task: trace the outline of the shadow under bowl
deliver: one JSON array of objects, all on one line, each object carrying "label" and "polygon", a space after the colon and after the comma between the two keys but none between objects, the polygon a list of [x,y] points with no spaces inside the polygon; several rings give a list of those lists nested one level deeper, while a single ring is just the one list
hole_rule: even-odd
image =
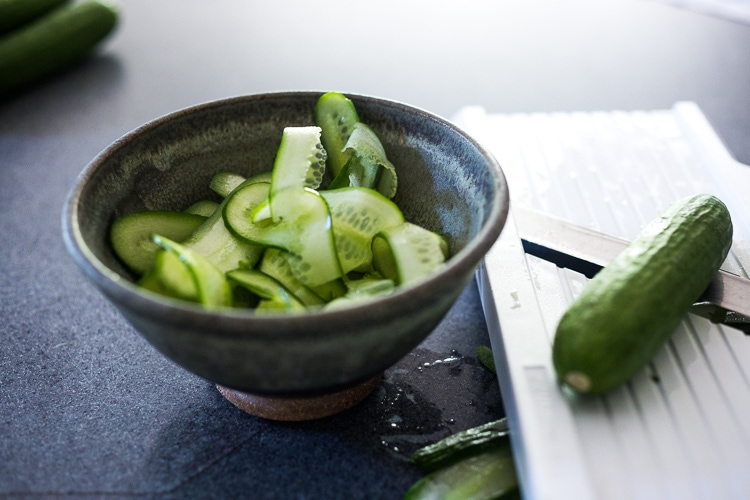
[{"label": "shadow under bowl", "polygon": [[435,328],[473,277],[475,269],[499,235],[507,217],[509,202],[508,188],[498,163],[485,149],[450,122],[422,110],[388,100],[349,94],[362,120],[376,131],[399,175],[399,187],[395,200],[409,221],[443,234],[450,243],[452,256],[441,271],[414,286],[406,287],[387,297],[342,310],[315,310],[297,315],[261,314],[248,310],[207,311],[197,305],[161,297],[139,289],[133,277],[112,252],[107,235],[113,221],[126,213],[153,209],[182,210],[198,200],[216,197],[209,189],[210,178],[219,171],[232,171],[246,176],[271,170],[284,127],[314,124],[313,110],[320,92],[281,92],[231,98],[195,106],[157,119],[125,135],[99,154],[82,172],[69,195],[63,216],[63,233],[68,251],[88,278],[149,343],[174,362],[197,375],[228,388],[258,394],[293,396],[335,391],[372,378],[402,358]]}]

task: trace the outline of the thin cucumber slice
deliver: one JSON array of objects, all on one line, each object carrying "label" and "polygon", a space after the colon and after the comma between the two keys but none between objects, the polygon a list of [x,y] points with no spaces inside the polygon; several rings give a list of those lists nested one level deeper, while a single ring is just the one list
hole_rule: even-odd
[{"label": "thin cucumber slice", "polygon": [[140,286],[151,291],[167,296],[193,302],[199,302],[198,290],[192,275],[188,269],[176,254],[160,248],[155,257],[153,267],[137,282]]},{"label": "thin cucumber slice", "polygon": [[210,189],[223,198],[227,196],[235,189],[246,180],[245,177],[235,173],[222,171],[214,174],[209,184]]},{"label": "thin cucumber slice", "polygon": [[300,282],[293,273],[288,261],[290,257],[288,252],[274,248],[270,248],[265,251],[259,265],[259,270],[264,273],[277,280],[306,306],[318,306],[324,304],[324,300],[316,294],[309,288]]},{"label": "thin cucumber slice", "polygon": [[337,252],[344,273],[348,273],[353,270],[366,271],[371,267],[372,257],[371,245],[374,235],[383,230],[403,224],[405,220],[402,213],[395,204],[374,190],[363,188],[350,187],[334,190],[326,190],[320,192],[328,204],[331,215]]},{"label": "thin cucumber slice", "polygon": [[510,433],[507,418],[503,418],[461,431],[453,434],[433,444],[421,448],[409,457],[409,462],[417,466],[424,472],[430,472],[445,467],[470,456],[492,449],[510,446]]},{"label": "thin cucumber slice", "polygon": [[142,275],[153,265],[154,259],[159,247],[151,240],[152,234],[161,234],[168,238],[179,242],[185,240],[207,219],[203,216],[179,212],[157,210],[126,214],[114,221],[110,230],[110,242],[115,253],[125,265],[137,274]]},{"label": "thin cucumber slice", "polygon": [[311,290],[317,295],[322,298],[325,302],[329,302],[338,298],[342,297],[347,293],[347,289],[343,279],[336,279],[320,285],[310,286]]},{"label": "thin cucumber slice", "polygon": [[265,182],[270,183],[272,178],[272,170],[254,175],[248,178],[238,174],[230,172],[219,172],[212,177],[210,184],[210,188],[216,193],[223,198],[227,197],[233,191],[241,185],[258,182]]},{"label": "thin cucumber slice", "polygon": [[316,287],[341,278],[343,274],[336,250],[333,230],[328,205],[320,194],[310,189],[299,190],[295,189],[288,189],[274,195],[274,199],[281,209],[274,212],[282,221],[269,232],[274,232],[278,226],[283,234],[293,236],[284,243],[291,256],[289,262],[293,272],[298,279],[307,286]]},{"label": "thin cucumber slice", "polygon": [[321,140],[328,155],[327,165],[331,172],[333,178],[337,177],[349,159],[351,152],[344,149],[354,125],[360,121],[357,111],[352,101],[339,92],[329,92],[324,94],[318,99],[315,109],[315,122],[322,129]]},{"label": "thin cucumber slice", "polygon": [[336,252],[331,220],[327,203],[319,193],[311,189],[288,188],[276,193],[273,198],[278,204],[274,216],[278,221],[265,220],[260,223],[253,222],[252,213],[262,201],[262,190],[266,184],[258,183],[242,187],[229,197],[223,211],[225,223],[230,230],[239,237],[264,246],[287,250],[291,255],[289,263],[295,276],[308,287],[318,286],[340,278],[343,274]]},{"label": "thin cucumber slice", "polygon": [[447,241],[440,235],[412,223],[406,223],[382,231],[375,236],[372,243],[373,263],[375,270],[383,276],[393,280],[400,285],[412,282],[430,274],[442,265],[448,257],[449,251]]},{"label": "thin cucumber slice", "polygon": [[[227,202],[226,198],[208,219],[185,241],[184,245],[207,259],[223,273],[238,268],[247,268],[254,267],[262,256],[264,248],[260,246],[238,238],[226,228],[223,217],[223,209]],[[268,184],[264,184],[265,188],[264,193],[267,194],[267,188]]]},{"label": "thin cucumber slice", "polygon": [[403,498],[407,500],[438,499],[445,500],[497,499],[501,500],[520,499],[518,480],[510,446],[502,446],[470,457],[459,461],[454,464],[431,473],[415,483],[406,493]]},{"label": "thin cucumber slice", "polygon": [[210,200],[202,200],[193,204],[183,211],[186,213],[188,213],[202,216],[207,218],[214,214],[214,213],[219,206],[219,204],[214,201]]},{"label": "thin cucumber slice", "polygon": [[[225,199],[222,215],[226,228],[235,236],[251,243],[264,246],[285,249],[284,243],[290,239],[292,235],[284,235],[280,229],[286,226],[275,224],[268,218],[258,222],[254,221],[253,214],[261,204],[267,205],[270,188],[270,183],[254,183],[241,186]],[[270,231],[270,228],[275,228],[275,231]]]},{"label": "thin cucumber slice", "polygon": [[159,235],[153,235],[154,242],[166,250],[178,256],[180,260],[190,272],[197,288],[199,301],[204,307],[209,308],[232,307],[232,289],[223,272],[218,269],[205,258],[196,252],[178,243]]},{"label": "thin cucumber slice", "polygon": [[351,135],[345,146],[344,151],[350,153],[350,158],[344,167],[334,179],[330,185],[331,189],[348,186],[364,187],[375,189],[388,198],[393,198],[396,194],[398,182],[395,167],[386,157],[386,153],[378,137],[370,127],[363,123],[358,123],[353,126]]},{"label": "thin cucumber slice", "polygon": [[347,307],[364,302],[393,293],[396,284],[391,280],[377,276],[367,275],[362,278],[355,280],[346,281],[347,291],[346,295],[331,301],[326,305],[326,309],[334,309]]},{"label": "thin cucumber slice", "polygon": [[[227,278],[232,282],[250,291],[262,299],[259,308],[268,307],[272,305],[287,310],[304,310],[305,306],[287,289],[275,279],[260,271],[248,269],[231,271],[227,274]],[[267,301],[264,305],[264,300]]]},{"label": "thin cucumber slice", "polygon": [[274,200],[276,194],[289,189],[318,188],[322,181],[325,170],[326,152],[320,141],[321,128],[314,126],[307,127],[285,127],[274,164],[269,198],[270,202],[270,210],[274,220],[278,220],[277,209],[282,210]]}]

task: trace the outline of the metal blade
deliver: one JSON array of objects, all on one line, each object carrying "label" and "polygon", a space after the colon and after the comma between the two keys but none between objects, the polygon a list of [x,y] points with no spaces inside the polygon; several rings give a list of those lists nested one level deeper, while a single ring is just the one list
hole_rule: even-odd
[{"label": "metal blade", "polygon": [[[512,211],[525,251],[563,267],[569,268],[591,277],[609,262],[630,243],[626,240],[614,237],[586,228],[536,210],[514,205]],[[750,318],[750,280],[725,271],[721,269],[698,301],[707,302]]]}]

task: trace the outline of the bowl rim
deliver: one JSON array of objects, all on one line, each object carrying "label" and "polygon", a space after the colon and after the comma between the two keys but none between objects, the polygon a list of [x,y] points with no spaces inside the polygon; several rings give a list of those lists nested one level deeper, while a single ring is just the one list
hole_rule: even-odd
[{"label": "bowl rim", "polygon": [[[431,112],[399,101],[350,92],[341,92],[354,101],[367,101],[390,108],[397,108],[452,129],[470,143],[487,162],[494,184],[495,196],[485,222],[475,236],[461,249],[451,257],[439,271],[409,286],[396,288],[394,294],[339,309],[313,309],[298,313],[280,312],[276,314],[271,312],[260,313],[251,309],[207,309],[198,304],[167,297],[141,289],[134,283],[111,269],[97,257],[85,242],[78,221],[80,198],[88,183],[110,157],[131,140],[177,118],[216,107],[230,106],[235,103],[257,100],[319,97],[325,91],[281,91],[242,95],[213,100],[193,105],[162,115],[139,126],[124,134],[98,153],[79,174],[68,194],[62,214],[63,239],[68,252],[87,277],[110,298],[116,297],[130,309],[154,315],[159,314],[169,315],[172,325],[188,325],[211,318],[220,318],[224,321],[243,323],[251,319],[255,327],[246,334],[254,338],[269,336],[277,339],[283,333],[274,330],[282,323],[292,325],[295,332],[312,331],[311,323],[340,320],[348,323],[369,322],[373,316],[381,314],[393,315],[394,311],[403,308],[405,294],[431,296],[430,291],[462,278],[469,267],[476,267],[497,239],[506,223],[509,211],[510,199],[507,182],[499,163],[489,151],[457,125]],[[237,332],[227,333],[217,329],[206,334],[216,336],[227,335],[238,336]]]}]

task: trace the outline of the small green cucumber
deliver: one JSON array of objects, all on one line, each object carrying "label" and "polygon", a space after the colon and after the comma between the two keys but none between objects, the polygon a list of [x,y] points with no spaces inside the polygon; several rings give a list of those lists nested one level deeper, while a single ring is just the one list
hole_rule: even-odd
[{"label": "small green cucumber", "polygon": [[52,10],[68,2],[70,0],[0,0],[0,36],[29,23]]},{"label": "small green cucumber", "polygon": [[6,95],[53,73],[84,57],[106,36],[111,32],[116,25],[118,18],[118,11],[109,4],[94,0],[77,2],[54,9],[36,20],[8,34],[0,39],[0,95]]},{"label": "small green cucumber", "polygon": [[643,230],[630,245],[591,280],[560,320],[553,343],[552,358],[558,377],[563,384],[580,393],[602,393],[621,385],[646,365],[669,338],[692,305],[706,288],[725,259],[731,246],[733,229],[730,215],[725,205],[716,197],[702,194],[687,197],[672,204]]}]

